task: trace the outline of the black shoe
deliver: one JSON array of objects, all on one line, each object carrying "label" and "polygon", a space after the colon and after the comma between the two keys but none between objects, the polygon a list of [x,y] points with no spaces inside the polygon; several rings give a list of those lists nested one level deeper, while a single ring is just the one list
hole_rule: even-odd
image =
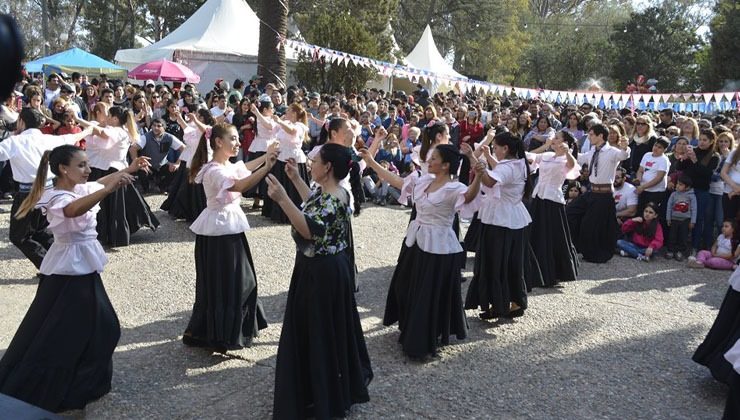
[{"label": "black shoe", "polygon": [[519,308],[519,309],[514,310],[503,316],[503,317],[511,319],[523,316],[524,312],[524,310],[523,308]]},{"label": "black shoe", "polygon": [[480,313],[479,316],[481,319],[486,320],[494,319],[499,317],[499,315],[495,314],[493,310],[491,309],[488,310]]}]

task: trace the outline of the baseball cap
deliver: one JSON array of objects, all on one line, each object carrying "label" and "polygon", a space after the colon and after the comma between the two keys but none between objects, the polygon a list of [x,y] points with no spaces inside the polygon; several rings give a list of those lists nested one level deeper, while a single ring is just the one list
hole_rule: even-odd
[{"label": "baseball cap", "polygon": [[320,94],[317,92],[311,92],[308,96],[309,99],[318,99],[320,98]]},{"label": "baseball cap", "polygon": [[153,80],[146,80],[144,84],[146,86],[155,86],[155,84]]},{"label": "baseball cap", "polygon": [[262,79],[262,76],[255,74],[256,75],[252,75],[249,80],[250,83],[257,80]]}]

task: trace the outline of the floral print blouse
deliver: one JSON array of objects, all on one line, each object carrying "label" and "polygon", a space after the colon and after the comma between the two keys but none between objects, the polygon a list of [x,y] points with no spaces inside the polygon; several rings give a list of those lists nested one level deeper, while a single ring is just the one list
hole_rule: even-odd
[{"label": "floral print blouse", "polygon": [[312,236],[311,240],[307,240],[300,236],[293,228],[292,235],[297,244],[298,250],[308,257],[312,257],[316,255],[334,255],[342,252],[349,247],[349,234],[351,213],[346,203],[349,199],[348,194],[342,187],[337,190],[342,194],[347,196],[343,200],[331,194],[322,192],[320,188],[316,188],[309,196],[303,206],[303,212]]}]

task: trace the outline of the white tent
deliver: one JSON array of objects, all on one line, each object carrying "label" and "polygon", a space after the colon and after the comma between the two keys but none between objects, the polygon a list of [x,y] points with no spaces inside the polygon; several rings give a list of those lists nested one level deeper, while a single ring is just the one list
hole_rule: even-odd
[{"label": "white tent", "polygon": [[[447,63],[443,56],[439,53],[432,35],[431,28],[427,25],[421,37],[412,51],[402,60],[404,65],[450,77],[466,78],[454,70],[451,65]],[[416,84],[405,78],[397,77],[393,78],[382,76],[368,83],[368,87],[373,87],[392,90],[401,90],[410,93],[417,89]],[[448,89],[454,88],[446,83],[439,84],[425,83],[420,81],[419,83],[426,86],[431,92]]]},{"label": "white tent", "polygon": [[[141,64],[163,58],[185,64],[201,77],[200,86],[206,89],[210,88],[217,79],[223,79],[231,82],[238,77],[245,81],[257,72],[257,58],[258,54],[260,21],[255,13],[244,0],[208,0],[188,19],[179,27],[161,40],[144,48],[120,50],[115,54],[115,62],[129,70]],[[295,65],[297,54],[291,49],[285,49],[289,68]]]},{"label": "white tent", "polygon": [[427,25],[420,39],[413,50],[406,56],[404,60],[407,65],[420,69],[429,71],[443,75],[460,78],[466,78],[454,70],[445,60],[439,52],[434,41],[430,27]]}]

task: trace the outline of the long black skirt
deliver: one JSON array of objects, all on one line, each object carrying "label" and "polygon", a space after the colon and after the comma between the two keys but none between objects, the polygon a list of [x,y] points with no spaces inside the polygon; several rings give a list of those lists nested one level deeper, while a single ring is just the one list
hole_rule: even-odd
[{"label": "long black skirt", "polygon": [[481,228],[482,225],[481,221],[478,217],[478,212],[475,212],[469,226],[463,241],[465,251],[472,252],[476,252],[478,248]]},{"label": "long black skirt", "polygon": [[353,292],[350,279],[351,266],[346,253],[308,258],[297,254],[288,294],[285,315],[278,349],[275,378],[274,419],[299,419],[314,417],[318,419],[341,418],[346,416],[352,404],[369,401],[368,387],[373,375]]},{"label": "long black skirt", "polygon": [[[130,236],[146,226],[155,232],[160,223],[139,191],[132,185],[127,185],[106,196],[100,203],[100,210],[97,215],[97,224],[98,240],[104,245],[112,247],[128,246],[130,242]],[[114,168],[104,171],[93,167],[89,179],[93,181],[118,171]]]},{"label": "long black skirt", "polygon": [[219,351],[239,349],[251,345],[252,339],[258,335],[258,331],[267,327],[265,315],[258,297],[256,275],[249,246],[245,235],[241,233],[232,235],[214,236],[196,235],[195,248],[196,278],[196,291],[192,314],[182,341],[187,345],[209,348]]},{"label": "long black skirt", "polygon": [[120,337],[120,324],[98,273],[77,276],[65,276],[59,275],[41,276],[36,295],[0,363],[0,392],[50,411],[60,411],[83,408],[86,404],[108,393],[111,389],[112,369],[112,355]]},{"label": "long black skirt", "polygon": [[194,183],[190,182],[189,175],[189,168],[186,168],[183,162],[174,177],[170,187],[168,196],[159,209],[167,211],[169,215],[175,219],[184,219],[190,224],[196,219],[205,208],[207,204],[207,200],[204,189],[202,184]]},{"label": "long black skirt", "polygon": [[735,420],[740,419],[740,374],[733,370],[729,384],[728,397],[726,401],[725,409],[723,415],[722,420]]},{"label": "long black skirt", "polygon": [[[267,184],[264,178],[260,180],[259,184],[243,193],[243,197],[254,198],[262,198],[267,197]],[[248,152],[248,161],[252,161],[257,159],[264,155],[267,152]]]},{"label": "long black skirt", "polygon": [[[285,162],[277,161],[271,169],[270,173],[278,180],[285,189],[290,198],[296,206],[300,206],[302,199],[299,193],[285,172]],[[262,216],[268,217],[273,221],[279,223],[288,223],[289,220],[280,206],[272,201],[266,194],[263,198]],[[297,164],[300,177],[308,184],[309,178],[307,167],[305,163]]]},{"label": "long black skirt", "polygon": [[616,244],[618,226],[616,220],[616,212],[613,195],[609,193],[600,193],[588,192],[580,196],[566,207],[566,213],[573,240],[577,249],[583,256],[584,260],[595,263],[605,263],[613,257]]},{"label": "long black skirt", "polygon": [[392,277],[387,297],[383,324],[389,326],[397,322],[401,333],[399,339],[404,353],[412,357],[421,357],[436,354],[438,341],[444,345],[449,344],[449,337],[454,334],[460,341],[467,336],[468,326],[462,303],[461,286],[460,260],[464,260],[465,256],[464,252],[442,255],[424,252],[415,244],[410,248],[403,244],[396,268]]},{"label": "long black skirt", "polygon": [[527,288],[525,278],[525,260],[528,255],[524,229],[511,229],[482,223],[479,246],[474,263],[474,274],[465,299],[465,308],[487,311],[492,308],[495,315],[504,316],[509,313],[511,301],[515,303],[523,309],[527,309]]},{"label": "long black skirt", "polygon": [[724,354],[740,339],[740,292],[736,291],[730,287],[722,303],[717,316],[705,339],[699,346],[692,357],[694,361],[709,368],[711,373],[715,379],[723,383],[728,384],[734,372],[732,365],[724,358]]},{"label": "long black skirt", "polygon": [[571,281],[576,280],[578,271],[578,262],[577,253],[571,238],[564,205],[548,200],[534,198],[531,202],[529,208],[532,219],[529,242],[537,259],[542,276],[544,287],[553,287],[561,281]]}]

